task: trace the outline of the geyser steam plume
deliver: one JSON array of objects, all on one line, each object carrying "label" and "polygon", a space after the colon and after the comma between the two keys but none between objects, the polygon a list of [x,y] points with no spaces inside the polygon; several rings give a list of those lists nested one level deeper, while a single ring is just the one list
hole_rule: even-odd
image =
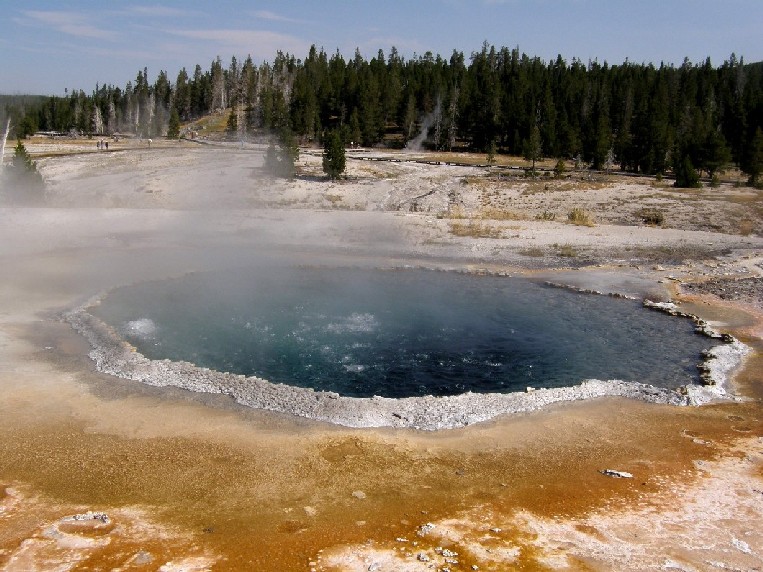
[{"label": "geyser steam plume", "polygon": [[441,103],[439,97],[438,97],[435,109],[424,117],[419,134],[415,137],[406,143],[404,150],[416,152],[421,151],[422,147],[428,136],[429,130],[441,115]]},{"label": "geyser steam plume", "polygon": [[0,150],[0,166],[4,165],[4,157],[6,145],[7,138],[9,133],[11,119],[8,117],[2,141],[2,146]]}]

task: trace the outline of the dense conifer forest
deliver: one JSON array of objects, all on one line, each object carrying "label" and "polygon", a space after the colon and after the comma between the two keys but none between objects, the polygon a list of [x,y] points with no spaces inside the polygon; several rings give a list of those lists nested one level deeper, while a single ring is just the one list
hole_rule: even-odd
[{"label": "dense conifer forest", "polygon": [[498,49],[486,43],[468,57],[455,50],[448,60],[430,53],[405,59],[394,49],[367,60],[357,52],[352,60],[312,47],[304,60],[279,52],[273,61],[255,65],[250,56],[242,62],[234,57],[226,67],[218,56],[207,71],[197,64],[191,72],[183,68],[173,82],[163,70],[151,84],[147,68],[123,88],[98,84],[91,93],[73,89],[64,97],[51,97],[25,106],[14,125],[20,138],[37,131],[74,132],[81,134],[133,134],[146,137],[183,135],[179,125],[212,113],[226,113],[229,137],[253,139],[269,133],[288,133],[304,144],[321,145],[329,132],[338,131],[345,144],[398,147],[415,143],[432,150],[457,150],[574,159],[597,168],[613,168],[648,174],[697,169],[711,176],[733,162],[749,173],[759,173],[763,142],[763,63],[746,64],[733,54],[719,66],[685,60],[680,66],[625,63],[617,65],[559,58],[547,62],[505,47]]}]

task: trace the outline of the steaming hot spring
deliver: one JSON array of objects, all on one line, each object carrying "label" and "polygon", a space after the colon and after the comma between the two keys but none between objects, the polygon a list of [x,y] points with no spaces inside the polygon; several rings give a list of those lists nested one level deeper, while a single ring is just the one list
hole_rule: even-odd
[{"label": "steaming hot spring", "polygon": [[717,341],[696,334],[693,321],[647,310],[634,300],[583,294],[520,278],[413,269],[397,270],[268,266],[223,273],[199,273],[158,282],[147,282],[115,289],[90,308],[72,314],[73,324],[89,336],[96,349],[92,352],[101,370],[155,385],[175,385],[193,390],[228,394],[245,405],[296,414],[352,426],[410,426],[429,429],[464,425],[506,412],[534,409],[554,401],[608,395],[628,395],[661,402],[681,402],[698,379],[698,365]]}]

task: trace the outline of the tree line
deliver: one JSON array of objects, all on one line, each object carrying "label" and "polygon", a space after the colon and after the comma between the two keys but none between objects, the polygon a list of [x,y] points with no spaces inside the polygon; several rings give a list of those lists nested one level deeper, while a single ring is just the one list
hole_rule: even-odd
[{"label": "tree line", "polygon": [[344,144],[399,147],[415,142],[433,150],[467,149],[478,152],[575,159],[599,169],[616,165],[627,171],[650,174],[703,171],[711,177],[732,162],[738,165],[757,183],[763,161],[763,63],[746,64],[733,54],[717,68],[709,62],[653,65],[626,61],[619,65],[574,59],[568,63],[560,56],[548,62],[505,47],[498,49],[486,43],[467,58],[457,50],[447,59],[429,52],[405,60],[393,47],[387,55],[381,50],[368,61],[357,51],[351,60],[312,46],[304,60],[279,51],[273,61],[255,65],[250,56],[241,62],[234,57],[226,67],[218,56],[206,71],[197,64],[191,74],[183,68],[172,83],[163,70],[152,84],[145,68],[123,88],[103,84],[88,94],[79,90],[30,106],[16,127],[19,137],[38,131],[75,131],[88,134],[131,133],[147,137],[180,135],[180,125],[211,113],[228,113],[228,132],[234,138],[250,138],[266,133],[287,133],[305,144],[324,144],[329,133],[338,132]]}]

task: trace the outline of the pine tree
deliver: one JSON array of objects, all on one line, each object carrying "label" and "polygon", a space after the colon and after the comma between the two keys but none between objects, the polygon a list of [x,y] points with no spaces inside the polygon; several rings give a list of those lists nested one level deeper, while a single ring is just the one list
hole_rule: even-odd
[{"label": "pine tree", "polygon": [[279,175],[290,180],[296,178],[296,162],[299,156],[299,148],[292,132],[288,129],[284,129],[281,133],[279,139],[279,160],[280,164]]},{"label": "pine tree", "polygon": [[690,157],[687,152],[676,153],[676,162],[674,168],[676,178],[674,183],[674,187],[683,188],[699,188],[701,185],[698,174],[694,167]]},{"label": "pine tree", "polygon": [[358,114],[357,109],[353,109],[352,113],[350,114],[350,118],[348,128],[348,137],[351,143],[351,144],[359,146],[361,144],[362,136],[359,118]]},{"label": "pine tree", "polygon": [[745,163],[745,171],[749,176],[748,184],[757,187],[761,185],[761,175],[763,172],[763,131],[758,127],[752,140]]},{"label": "pine tree", "polygon": [[496,147],[495,140],[490,140],[487,146],[486,160],[489,165],[493,165],[496,161]]},{"label": "pine tree", "polygon": [[542,144],[540,130],[536,124],[533,128],[529,139],[525,141],[524,148],[524,158],[532,163],[532,174],[534,177],[536,173],[535,168],[536,162],[542,158]]},{"label": "pine tree", "polygon": [[716,130],[710,130],[704,142],[702,151],[703,165],[711,179],[715,179],[717,173],[722,172],[726,166],[731,160],[731,153],[722,134]]},{"label": "pine tree", "polygon": [[559,158],[557,162],[554,169],[554,173],[556,178],[562,178],[566,169],[566,165],[564,159]]},{"label": "pine tree", "polygon": [[180,134],[180,120],[179,115],[177,110],[174,106],[171,110],[168,124],[167,137],[169,139],[178,139]]},{"label": "pine tree", "polygon": [[322,164],[323,171],[328,175],[331,180],[336,180],[344,173],[346,165],[345,148],[338,131],[334,130],[325,137]]},{"label": "pine tree", "polygon": [[272,176],[291,180],[296,177],[296,162],[299,156],[299,148],[293,135],[290,130],[283,130],[276,141],[271,140],[265,156],[264,165],[265,170]]},{"label": "pine tree", "polygon": [[30,155],[21,140],[18,140],[15,148],[14,149],[13,168],[19,171],[25,171],[29,173],[37,173],[36,165],[32,160]]},{"label": "pine tree", "polygon": [[0,170],[4,180],[0,188],[0,198],[14,204],[40,204],[44,197],[44,185],[43,180],[35,164],[22,142],[18,140],[11,165],[5,169]]},{"label": "pine tree", "polygon": [[237,135],[238,131],[238,120],[237,115],[233,109],[232,109],[229,115],[226,126],[226,133],[229,138],[233,138]]},{"label": "pine tree", "polygon": [[180,117],[184,120],[189,120],[191,115],[191,88],[188,82],[188,75],[186,69],[182,68],[177,77],[175,86],[174,97],[174,105],[177,110]]}]

